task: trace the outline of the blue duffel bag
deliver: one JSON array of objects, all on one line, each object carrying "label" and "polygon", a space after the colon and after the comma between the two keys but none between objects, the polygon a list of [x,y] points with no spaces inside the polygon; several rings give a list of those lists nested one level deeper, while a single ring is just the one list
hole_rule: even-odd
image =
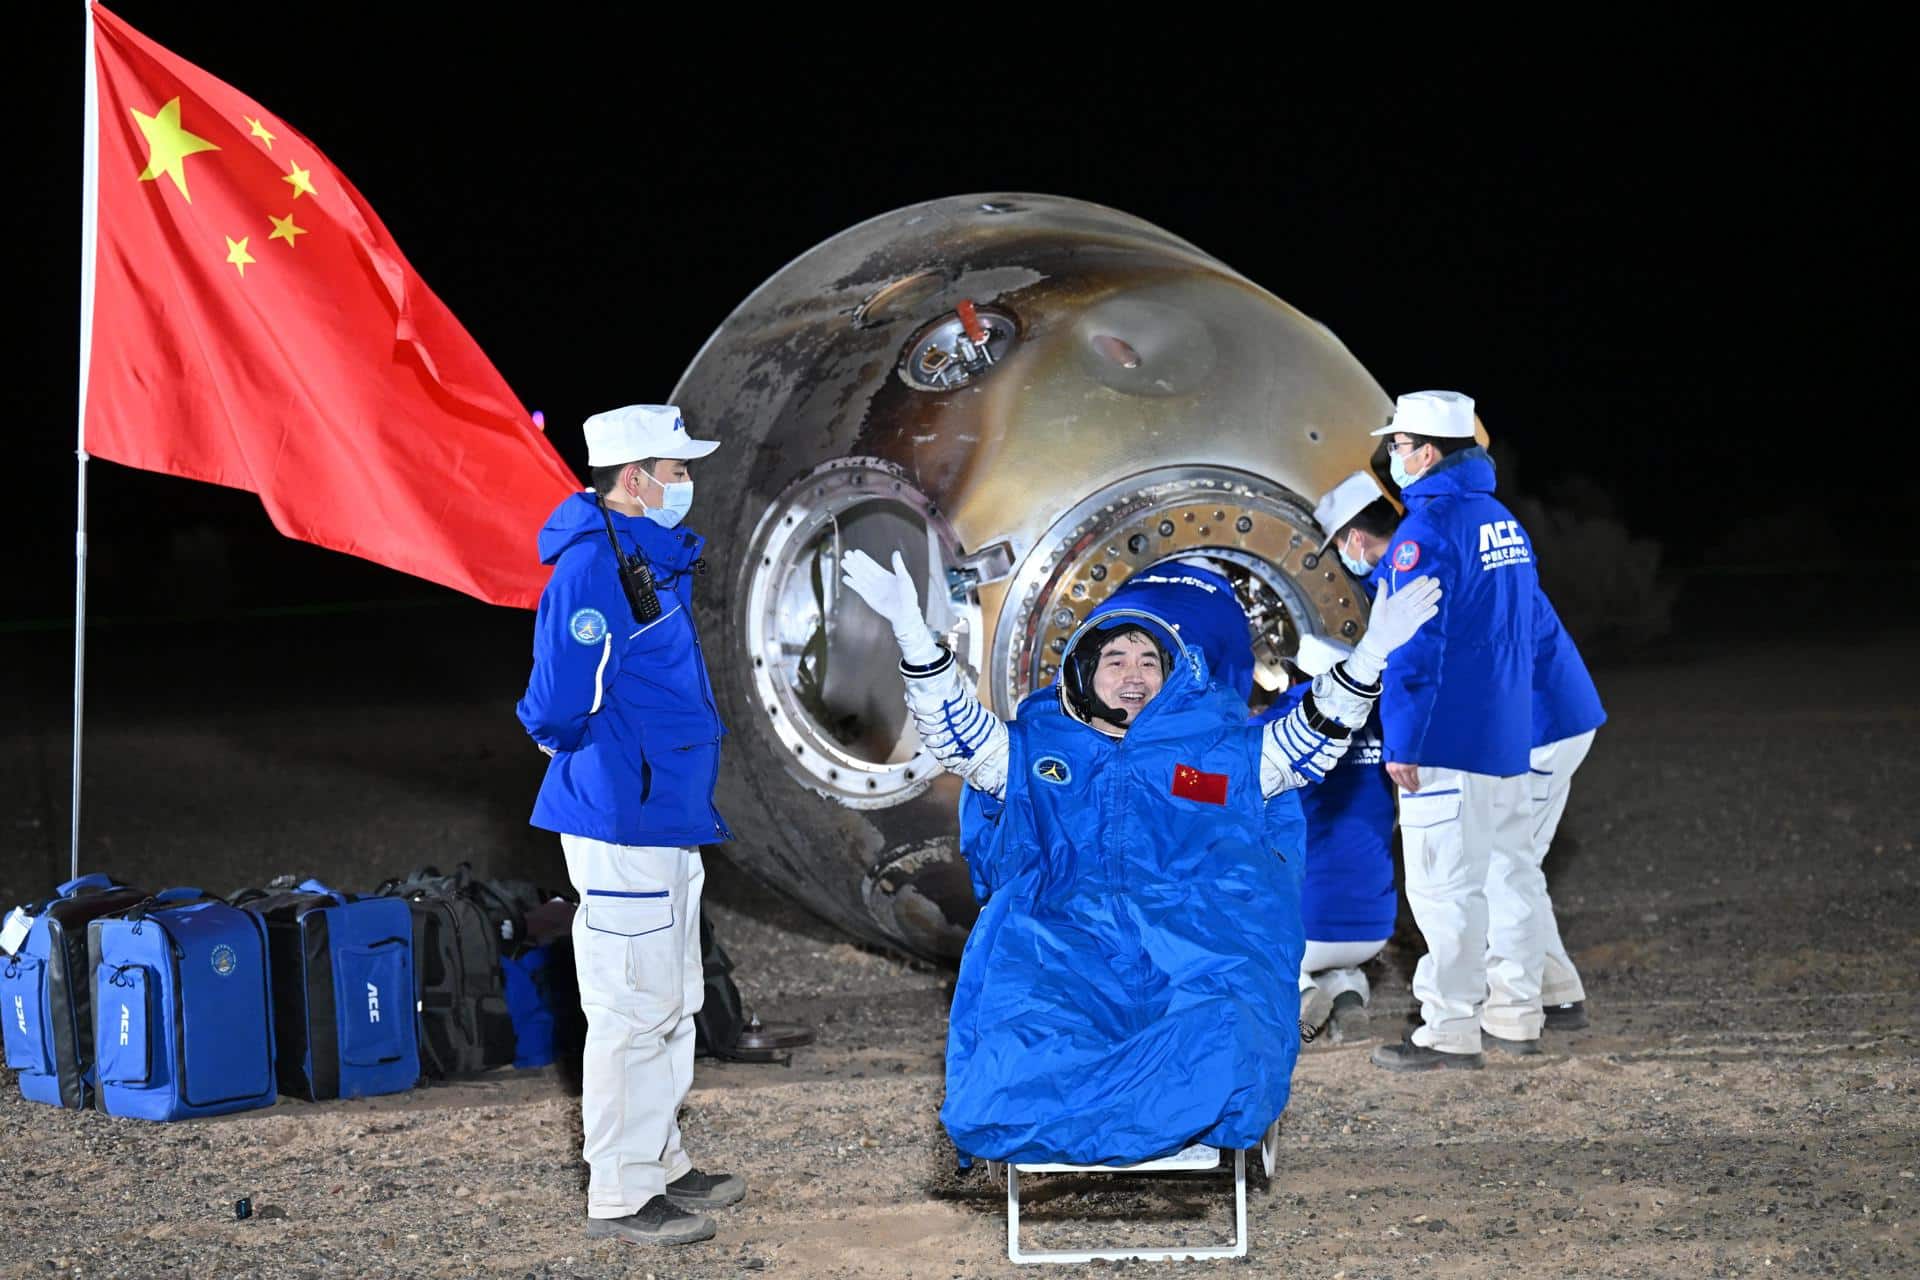
[{"label": "blue duffel bag", "polygon": [[259,917],[192,888],[175,888],[88,925],[93,976],[98,1099],[109,1114],[163,1121],[264,1107],[276,1101],[275,1054],[268,945],[265,924]]},{"label": "blue duffel bag", "polygon": [[420,1075],[415,1009],[415,986],[411,911],[404,900],[343,894],[312,878],[291,886],[289,876],[263,890],[242,890],[228,898],[266,923],[271,968],[280,1092],[313,1101],[403,1092],[413,1087]]},{"label": "blue duffel bag", "polygon": [[28,1100],[75,1109],[87,1106],[94,1083],[91,1003],[92,971],[88,961],[87,925],[92,919],[143,901],[146,893],[123,885],[98,872],[59,885],[56,898],[19,907],[20,919],[32,922],[15,952],[0,960],[0,1009],[4,1010],[5,1062],[17,1072],[21,1092]]}]

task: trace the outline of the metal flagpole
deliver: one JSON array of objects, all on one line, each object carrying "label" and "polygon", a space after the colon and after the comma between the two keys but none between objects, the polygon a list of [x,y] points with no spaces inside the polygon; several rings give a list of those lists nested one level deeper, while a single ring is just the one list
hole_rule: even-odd
[{"label": "metal flagpole", "polygon": [[78,417],[76,435],[77,497],[74,648],[73,735],[70,852],[70,877],[79,876],[79,839],[81,815],[83,696],[84,692],[87,542],[87,454],[84,442],[93,319],[97,241],[98,182],[98,96],[94,46],[95,34],[91,0],[83,0],[86,24],[83,129],[83,165],[78,396]]}]

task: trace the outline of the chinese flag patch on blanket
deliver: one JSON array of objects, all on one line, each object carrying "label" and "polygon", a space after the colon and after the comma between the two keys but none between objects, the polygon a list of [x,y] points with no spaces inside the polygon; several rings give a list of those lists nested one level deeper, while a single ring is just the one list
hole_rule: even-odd
[{"label": "chinese flag patch on blanket", "polygon": [[1171,791],[1174,796],[1208,804],[1225,805],[1227,797],[1227,775],[1202,771],[1186,764],[1178,764],[1175,770]]}]

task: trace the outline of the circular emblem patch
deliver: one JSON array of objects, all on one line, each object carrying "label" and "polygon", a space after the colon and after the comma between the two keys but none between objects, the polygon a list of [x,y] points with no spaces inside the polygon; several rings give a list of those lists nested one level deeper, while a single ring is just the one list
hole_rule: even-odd
[{"label": "circular emblem patch", "polygon": [[223,977],[230,976],[237,968],[237,956],[230,945],[220,944],[213,948],[210,959],[213,970],[216,974]]},{"label": "circular emblem patch", "polygon": [[1034,775],[1044,781],[1062,786],[1071,780],[1071,772],[1065,761],[1057,757],[1044,756],[1035,762],[1032,768]]},{"label": "circular emblem patch", "polygon": [[600,644],[607,634],[608,626],[605,617],[599,610],[590,607],[577,610],[569,619],[569,632],[578,643],[590,646]]},{"label": "circular emblem patch", "polygon": [[1419,563],[1421,552],[1418,542],[1408,541],[1400,544],[1393,553],[1393,562],[1395,569],[1402,571],[1412,570]]}]

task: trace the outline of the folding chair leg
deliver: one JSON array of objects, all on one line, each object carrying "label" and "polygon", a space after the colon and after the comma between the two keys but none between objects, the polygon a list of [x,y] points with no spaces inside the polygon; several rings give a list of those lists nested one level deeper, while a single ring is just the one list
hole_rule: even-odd
[{"label": "folding chair leg", "polygon": [[1014,1263],[1073,1262],[1134,1259],[1153,1261],[1173,1261],[1247,1256],[1249,1244],[1247,1214],[1246,1173],[1246,1152],[1236,1149],[1234,1156],[1235,1238],[1232,1246],[1156,1249],[1022,1252],[1019,1241],[1020,1215],[1019,1171],[1012,1162],[1006,1164],[1008,1227],[1008,1257]]}]

